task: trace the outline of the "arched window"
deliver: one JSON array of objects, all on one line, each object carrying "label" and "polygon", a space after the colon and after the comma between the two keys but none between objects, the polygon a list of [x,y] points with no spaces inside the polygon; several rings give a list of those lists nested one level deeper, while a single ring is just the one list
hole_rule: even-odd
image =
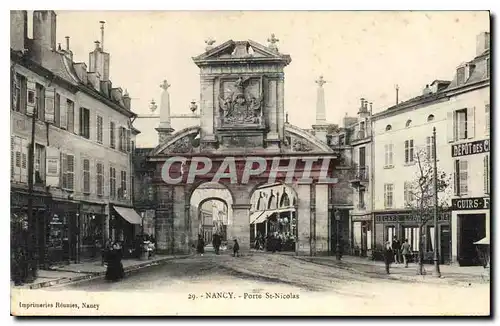
[{"label": "arched window", "polygon": [[392,128],[392,126],[391,125],[387,125],[385,129],[386,131],[390,131]]},{"label": "arched window", "polygon": [[277,197],[273,192],[273,190],[272,189],[269,197],[270,197],[268,201],[268,205],[267,209],[276,209],[277,203]]},{"label": "arched window", "polygon": [[427,119],[427,122],[430,122],[434,120],[434,115],[432,114],[430,114]]},{"label": "arched window", "polygon": [[290,200],[288,195],[285,190],[284,191],[281,197],[280,202],[280,207],[289,207],[290,205]]},{"label": "arched window", "polygon": [[407,128],[411,126],[412,121],[409,119],[408,121],[407,119],[406,126]]}]

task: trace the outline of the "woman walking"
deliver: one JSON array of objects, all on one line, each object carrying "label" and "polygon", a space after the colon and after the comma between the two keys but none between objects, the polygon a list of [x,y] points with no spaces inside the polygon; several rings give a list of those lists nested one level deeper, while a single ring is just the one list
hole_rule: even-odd
[{"label": "woman walking", "polygon": [[108,253],[107,263],[107,268],[106,272],[105,279],[111,281],[117,281],[124,278],[124,271],[123,266],[121,261],[122,259],[122,248],[119,242],[115,242],[112,246]]},{"label": "woman walking", "polygon": [[199,256],[203,256],[204,252],[205,243],[204,242],[203,236],[200,233],[198,236],[197,249],[197,253],[201,255]]}]

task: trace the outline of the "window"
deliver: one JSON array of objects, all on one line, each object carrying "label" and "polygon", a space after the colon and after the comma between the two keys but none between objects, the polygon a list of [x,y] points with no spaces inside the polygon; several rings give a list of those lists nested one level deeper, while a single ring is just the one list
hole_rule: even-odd
[{"label": "window", "polygon": [[420,229],[417,227],[404,227],[404,238],[407,239],[412,251],[418,251],[419,249],[420,233]]},{"label": "window", "polygon": [[385,167],[391,167],[393,164],[393,145],[392,143],[390,144],[386,144],[384,145],[385,159]]},{"label": "window", "polygon": [[395,236],[396,236],[395,227],[393,226],[387,226],[386,229],[386,234],[385,241],[389,241],[391,246],[392,246],[392,242]]},{"label": "window", "polygon": [[404,202],[406,207],[409,206],[411,206],[414,200],[413,186],[412,183],[407,181],[408,182],[404,182]]},{"label": "window", "polygon": [[463,139],[467,139],[467,109],[461,109],[463,110],[459,110],[455,111],[455,139],[458,140]]},{"label": "window", "polygon": [[429,252],[434,251],[434,235],[435,230],[434,226],[429,226],[427,227],[426,238],[426,251]]},{"label": "window", "polygon": [[410,163],[414,162],[414,150],[413,139],[409,140],[406,140],[405,143],[405,163]]},{"label": "window", "polygon": [[489,135],[490,131],[490,104],[486,104],[485,107],[485,131],[486,135]]},{"label": "window", "polygon": [[15,80],[14,99],[14,110],[17,112],[22,112],[22,113],[26,112],[26,106],[27,100],[26,96],[27,88],[27,79],[23,76],[19,74],[16,74]]},{"label": "window", "polygon": [[125,199],[127,198],[127,175],[126,171],[121,171],[120,177],[121,175],[120,186],[121,184],[119,195],[120,198]]},{"label": "window", "polygon": [[427,136],[426,139],[426,157],[428,161],[434,159],[434,146],[433,137],[431,136]]},{"label": "window", "polygon": [[359,192],[359,207],[357,208],[362,209],[366,208],[365,207],[365,202],[364,198],[365,194],[365,190],[364,189],[360,189]]},{"label": "window", "polygon": [[432,122],[434,120],[434,116],[435,115],[431,114],[427,117],[427,122]]},{"label": "window", "polygon": [[484,192],[485,194],[489,194],[490,192],[490,159],[489,155],[485,155],[484,160],[483,158],[484,170]]},{"label": "window", "polygon": [[89,159],[83,159],[82,166],[83,164],[83,187],[82,192],[86,194],[89,194],[90,192],[90,163]]},{"label": "window", "polygon": [[488,78],[490,78],[490,60],[488,57],[486,60],[486,73]]},{"label": "window", "polygon": [[80,115],[79,119],[80,125],[80,136],[81,136],[88,139],[90,138],[90,112],[87,108],[80,107]]},{"label": "window", "polygon": [[391,125],[387,125],[385,129],[387,131],[388,131],[392,130],[392,126]]},{"label": "window", "polygon": [[468,191],[468,161],[464,160],[456,160],[455,162],[454,181],[455,179],[454,186],[454,193],[458,196],[467,195]]},{"label": "window", "polygon": [[11,139],[11,175],[12,179],[18,182],[27,182],[27,175],[28,177],[27,168],[27,160],[28,142],[20,137],[12,136]]},{"label": "window", "polygon": [[58,127],[60,127],[60,110],[61,112],[60,105],[60,95],[61,94],[55,93],[55,99],[54,118],[54,125]]},{"label": "window", "polygon": [[116,147],[115,134],[115,123],[111,121],[110,122],[110,147],[114,149]]},{"label": "window", "polygon": [[393,191],[394,187],[393,184],[384,184],[384,207],[387,208],[392,208],[393,206]]},{"label": "window", "polygon": [[116,196],[116,169],[112,167],[110,167],[110,198],[115,198]]},{"label": "window", "polygon": [[45,183],[45,148],[44,146],[39,144],[35,144],[35,152],[34,173],[34,180],[35,184],[41,184]]},{"label": "window", "polygon": [[66,190],[74,190],[74,155],[68,154],[62,154],[62,188]]},{"label": "window", "polygon": [[412,120],[407,120],[405,127],[406,125],[406,129],[407,128],[411,126]]},{"label": "window", "polygon": [[98,143],[102,144],[103,142],[103,117],[98,115],[96,121],[97,119],[97,132],[96,139]]},{"label": "window", "polygon": [[118,145],[118,149],[121,151],[123,151],[124,141],[123,143],[124,135],[124,129],[123,127],[119,127],[119,137],[118,141],[119,141]]},{"label": "window", "polygon": [[102,163],[97,163],[96,166],[96,173],[97,177],[96,188],[97,186],[96,192],[98,196],[103,196],[104,190],[104,167]]},{"label": "window", "polygon": [[66,112],[67,124],[66,122],[67,128],[67,130],[73,133],[75,132],[74,127],[74,102],[68,99],[67,98],[66,105],[67,105]]},{"label": "window", "polygon": [[127,152],[131,152],[131,148],[130,144],[131,140],[131,131],[127,129],[126,132],[126,150]]},{"label": "window", "polygon": [[41,85],[37,83],[36,86],[36,104],[37,118],[42,121],[44,121],[45,113],[45,88]]}]

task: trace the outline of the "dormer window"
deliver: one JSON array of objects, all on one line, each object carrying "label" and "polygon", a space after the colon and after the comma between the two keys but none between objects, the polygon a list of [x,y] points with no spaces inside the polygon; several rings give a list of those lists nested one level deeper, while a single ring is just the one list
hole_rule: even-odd
[{"label": "dormer window", "polygon": [[463,66],[458,68],[457,69],[457,84],[460,85],[464,83],[465,83],[465,66]]},{"label": "dormer window", "polygon": [[407,120],[406,124],[406,128],[410,127],[412,122],[411,120]]},{"label": "dormer window", "polygon": [[385,129],[387,131],[388,131],[392,130],[392,126],[391,125],[387,125]]},{"label": "dormer window", "polygon": [[430,114],[427,119],[427,122],[430,122],[434,120],[434,115],[432,114]]}]

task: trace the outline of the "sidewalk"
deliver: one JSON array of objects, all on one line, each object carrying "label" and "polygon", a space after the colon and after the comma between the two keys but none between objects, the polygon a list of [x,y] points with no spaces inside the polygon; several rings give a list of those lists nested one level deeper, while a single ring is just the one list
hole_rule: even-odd
[{"label": "sidewalk", "polygon": [[[106,266],[102,266],[100,260],[98,261],[87,262],[54,267],[49,270],[38,270],[38,277],[33,283],[16,286],[16,288],[25,289],[36,289],[75,282],[84,280],[88,280],[103,277],[106,272]],[[156,256],[146,261],[142,261],[137,259],[124,259],[122,262],[126,275],[127,274],[133,271],[157,265],[173,259],[180,259],[189,257],[189,255],[178,256],[170,255],[156,255]]]},{"label": "sidewalk", "polygon": [[384,262],[371,260],[367,258],[352,256],[342,256],[341,261],[337,261],[336,257],[328,256],[326,257],[294,256],[295,258],[319,264],[350,270],[354,272],[375,276],[375,275],[389,279],[395,279],[413,281],[420,281],[442,283],[488,283],[490,280],[490,269],[480,266],[460,267],[458,264],[454,265],[440,265],[441,278],[438,278],[432,275],[434,266],[430,264],[424,264],[424,271],[427,275],[417,275],[417,265],[413,263],[409,264],[407,269],[403,264],[391,264],[390,273],[388,276],[385,272],[385,266]]}]

